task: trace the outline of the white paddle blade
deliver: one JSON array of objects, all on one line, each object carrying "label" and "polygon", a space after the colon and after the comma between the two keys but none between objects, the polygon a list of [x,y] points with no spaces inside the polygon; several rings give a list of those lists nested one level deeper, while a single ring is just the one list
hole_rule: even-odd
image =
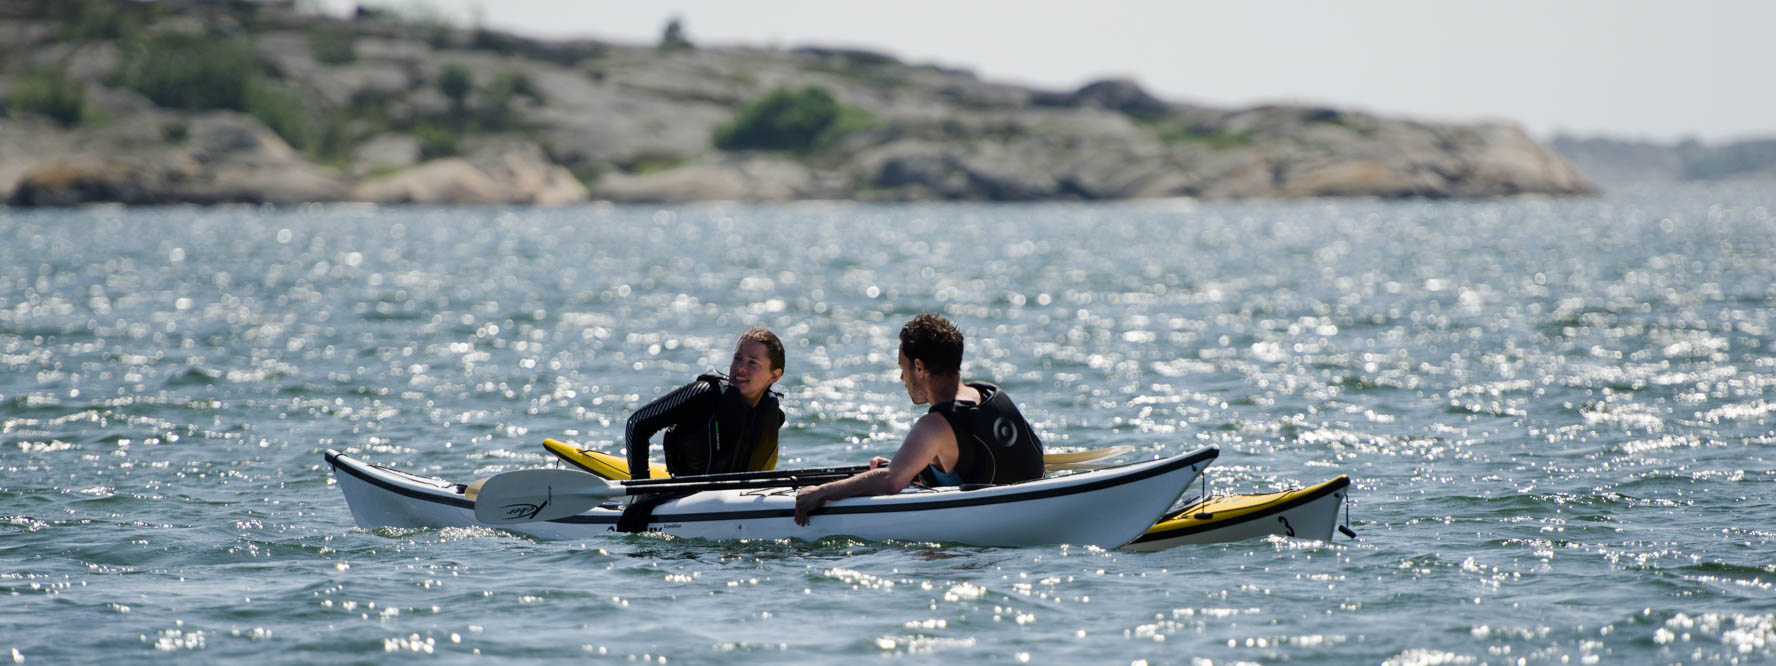
[{"label": "white paddle blade", "polygon": [[555,469],[529,469],[503,473],[489,478],[481,487],[475,499],[475,514],[478,522],[495,525],[559,519],[578,514],[592,508],[608,497],[626,495],[623,486],[584,472]]}]

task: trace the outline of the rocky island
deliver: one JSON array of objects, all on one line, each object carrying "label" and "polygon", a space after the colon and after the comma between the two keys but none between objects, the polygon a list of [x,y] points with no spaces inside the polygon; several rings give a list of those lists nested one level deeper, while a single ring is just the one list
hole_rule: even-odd
[{"label": "rocky island", "polygon": [[626,45],[590,40],[551,41],[362,9],[350,18],[303,12],[287,1],[0,0],[0,200],[15,205],[338,202],[488,204],[564,204],[592,200],[627,202],[854,200],[862,201],[1304,197],[1332,196],[1449,197],[1590,193],[1593,189],[1568,163],[1513,124],[1435,124],[1326,107],[1277,105],[1224,109],[1158,99],[1130,80],[1103,80],[1066,92],[984,81],[971,73],[854,49],[699,47],[675,21],[654,45]]}]

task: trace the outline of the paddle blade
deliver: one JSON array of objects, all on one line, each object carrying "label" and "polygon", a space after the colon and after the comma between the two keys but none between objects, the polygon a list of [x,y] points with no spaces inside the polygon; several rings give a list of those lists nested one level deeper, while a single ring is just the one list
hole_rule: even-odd
[{"label": "paddle blade", "polygon": [[1098,466],[1093,463],[1127,454],[1134,451],[1134,447],[1129,445],[1117,445],[1105,448],[1066,453],[1049,453],[1044,455],[1045,470],[1049,472],[1091,469]]},{"label": "paddle blade", "polygon": [[489,478],[481,487],[475,499],[475,514],[478,521],[487,524],[508,524],[559,519],[578,514],[590,509],[608,497],[625,495],[626,491],[620,486],[583,472],[553,469],[529,469],[503,473]]}]

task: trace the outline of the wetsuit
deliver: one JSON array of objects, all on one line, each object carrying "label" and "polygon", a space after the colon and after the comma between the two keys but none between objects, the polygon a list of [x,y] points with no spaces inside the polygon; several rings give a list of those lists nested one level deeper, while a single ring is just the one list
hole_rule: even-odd
[{"label": "wetsuit", "polygon": [[951,427],[957,441],[958,455],[953,468],[946,474],[934,464],[919,473],[918,480],[928,486],[971,484],[1003,484],[1040,478],[1044,472],[1043,452],[1039,438],[1007,394],[996,386],[985,382],[971,382],[966,385],[981,393],[981,402],[950,401],[932,406],[928,412],[942,415]]}]

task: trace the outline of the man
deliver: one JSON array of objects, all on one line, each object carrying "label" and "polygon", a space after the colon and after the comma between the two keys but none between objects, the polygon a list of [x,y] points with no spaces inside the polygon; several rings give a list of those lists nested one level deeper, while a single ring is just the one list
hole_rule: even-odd
[{"label": "man", "polygon": [[807,526],[811,514],[830,501],[849,497],[898,493],[916,480],[929,487],[970,484],[1001,484],[1040,478],[1043,473],[1043,455],[1040,440],[1005,392],[986,382],[963,383],[960,372],[964,346],[963,334],[941,315],[926,313],[914,317],[901,329],[898,359],[903,384],[914,404],[932,404],[927,414],[917,420],[892,460],[878,457],[870,461],[871,469],[849,478],[797,491],[796,523]]},{"label": "man", "polygon": [[785,352],[779,338],[767,329],[755,327],[740,334],[727,376],[708,373],[642,407],[627,420],[625,441],[631,478],[649,479],[648,449],[651,436],[664,429],[662,440],[663,455],[670,475],[675,476],[766,470],[774,468],[777,457],[777,436],[785,417],[770,389],[784,374]]}]

